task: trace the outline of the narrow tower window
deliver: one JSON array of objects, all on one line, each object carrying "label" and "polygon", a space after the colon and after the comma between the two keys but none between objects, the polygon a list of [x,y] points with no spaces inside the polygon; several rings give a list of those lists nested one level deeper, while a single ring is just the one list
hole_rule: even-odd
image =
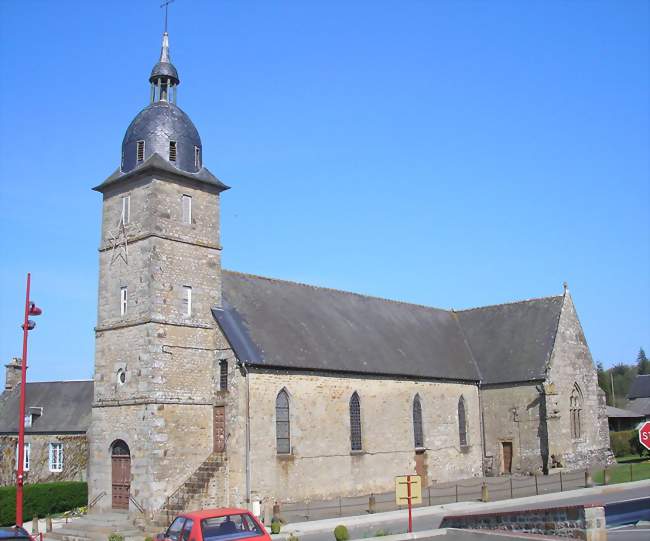
[{"label": "narrow tower window", "polygon": [[183,299],[183,303],[185,308],[185,316],[192,316],[192,286],[183,286],[184,295]]},{"label": "narrow tower window", "polygon": [[120,312],[121,316],[125,316],[127,313],[127,302],[128,304],[127,287],[125,286],[120,288]]},{"label": "narrow tower window", "polygon": [[194,146],[194,150],[195,168],[200,168],[201,164],[201,150],[199,146]]},{"label": "narrow tower window", "polygon": [[137,162],[141,162],[144,161],[145,144],[145,140],[140,140],[138,141],[137,142]]},{"label": "narrow tower window", "polygon": [[122,204],[122,209],[121,218],[124,225],[128,224],[130,219],[130,196],[125,196],[121,198]]},{"label": "narrow tower window", "polygon": [[419,394],[416,394],[413,403],[413,419],[414,439],[414,443],[416,448],[423,448],[424,444],[422,416],[421,400]]},{"label": "narrow tower window", "polygon": [[573,439],[579,439],[581,436],[581,420],[582,398],[582,393],[577,383],[575,383],[570,397],[570,415],[571,435]]},{"label": "narrow tower window", "polygon": [[182,222],[187,224],[191,224],[192,220],[192,197],[188,195],[182,195]]},{"label": "narrow tower window", "polygon": [[177,145],[176,141],[170,141],[169,144],[169,160],[172,162],[176,162],[177,156]]},{"label": "narrow tower window", "polygon": [[351,450],[354,451],[358,451],[362,450],[361,425],[360,400],[356,390],[351,397],[349,406],[350,420],[350,428]]},{"label": "narrow tower window", "polygon": [[276,445],[278,454],[291,454],[290,441],[290,428],[289,405],[288,393],[283,388],[278,394],[276,398]]},{"label": "narrow tower window", "polygon": [[458,402],[458,415],[459,431],[459,435],[460,447],[463,448],[467,447],[467,437],[466,420],[465,403],[464,398],[465,397],[461,396]]},{"label": "narrow tower window", "polygon": [[228,360],[221,360],[219,364],[220,368],[219,379],[219,389],[222,391],[228,391]]}]

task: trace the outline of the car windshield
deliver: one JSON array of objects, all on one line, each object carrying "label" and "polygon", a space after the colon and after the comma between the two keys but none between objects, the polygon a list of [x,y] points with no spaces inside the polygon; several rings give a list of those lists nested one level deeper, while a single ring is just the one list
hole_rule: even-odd
[{"label": "car windshield", "polygon": [[201,528],[204,541],[223,541],[247,538],[264,535],[260,528],[248,514],[233,514],[205,519],[201,521]]}]

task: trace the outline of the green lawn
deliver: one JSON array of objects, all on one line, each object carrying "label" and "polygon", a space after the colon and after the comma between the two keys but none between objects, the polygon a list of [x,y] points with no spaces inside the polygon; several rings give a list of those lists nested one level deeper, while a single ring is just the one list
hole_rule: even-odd
[{"label": "green lawn", "polygon": [[[608,468],[610,474],[608,484],[613,484],[646,479],[650,479],[650,459],[645,455],[642,459],[637,455],[628,455],[617,458],[617,464]],[[600,485],[604,484],[604,470],[598,470],[593,472],[593,479],[595,483]]]}]

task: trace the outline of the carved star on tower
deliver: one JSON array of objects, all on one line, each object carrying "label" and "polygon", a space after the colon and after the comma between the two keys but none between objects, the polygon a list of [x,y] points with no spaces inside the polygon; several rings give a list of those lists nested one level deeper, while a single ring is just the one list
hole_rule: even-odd
[{"label": "carved star on tower", "polygon": [[111,261],[111,266],[118,259],[122,259],[127,266],[128,264],[128,244],[125,225],[123,218],[120,218],[116,232],[110,232],[111,239],[110,240],[112,252]]}]

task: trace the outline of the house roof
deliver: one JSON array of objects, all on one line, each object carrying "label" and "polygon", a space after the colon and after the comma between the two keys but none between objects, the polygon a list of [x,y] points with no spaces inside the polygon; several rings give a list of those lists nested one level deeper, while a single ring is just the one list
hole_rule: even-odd
[{"label": "house roof", "polygon": [[223,271],[223,306],[212,311],[239,359],[255,366],[474,381],[482,380],[487,383],[526,381],[543,378],[552,349],[563,297],[552,297],[457,312],[229,271]]},{"label": "house roof", "polygon": [[650,416],[650,397],[641,397],[639,398],[632,398],[628,399],[626,406],[629,410],[635,411],[645,416]]},{"label": "house roof", "polygon": [[[93,381],[56,381],[54,382],[35,382],[26,384],[26,413],[30,413],[30,408],[43,407],[42,415],[33,418],[33,426],[24,428],[27,434],[44,433],[85,433],[90,423],[91,409],[93,397]],[[6,394],[0,405],[0,433],[7,434],[14,434],[18,432],[18,424],[20,393],[20,387],[17,386]]]},{"label": "house roof", "polygon": [[637,418],[641,419],[645,416],[638,412],[633,411],[625,409],[622,409],[610,406],[606,406],[607,414],[607,418],[631,418],[635,419]]},{"label": "house roof", "polygon": [[628,394],[628,399],[645,398],[650,398],[650,374],[646,374],[644,375],[637,375],[633,381],[630,387]]}]

